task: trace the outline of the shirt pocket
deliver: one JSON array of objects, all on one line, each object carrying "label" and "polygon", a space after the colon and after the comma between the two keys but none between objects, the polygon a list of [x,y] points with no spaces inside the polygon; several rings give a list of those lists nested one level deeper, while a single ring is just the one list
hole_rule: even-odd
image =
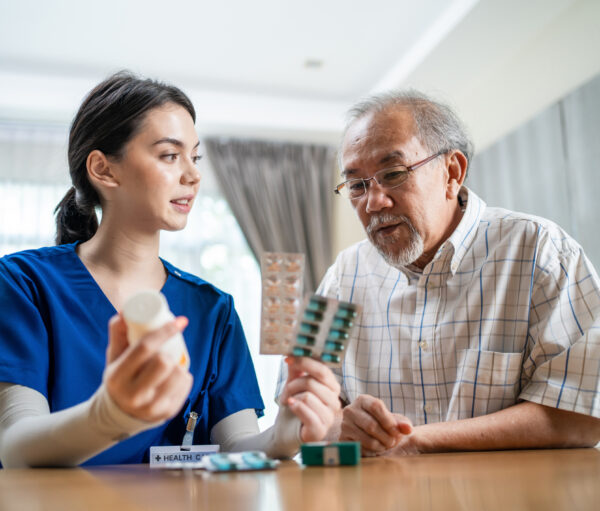
[{"label": "shirt pocket", "polygon": [[489,414],[514,405],[517,401],[522,360],[522,353],[511,353],[466,349],[457,352],[457,381],[453,391],[448,413],[448,420],[469,418]]}]

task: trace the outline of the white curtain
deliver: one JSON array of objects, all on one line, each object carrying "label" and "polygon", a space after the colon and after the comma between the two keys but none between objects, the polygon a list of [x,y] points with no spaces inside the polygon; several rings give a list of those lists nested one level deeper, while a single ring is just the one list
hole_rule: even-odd
[{"label": "white curtain", "polygon": [[[279,365],[279,357],[259,356],[260,300],[260,274],[257,262],[250,250],[227,202],[220,191],[208,163],[204,162],[199,196],[189,219],[187,228],[179,232],[164,232],[161,237],[161,256],[173,264],[210,282],[232,295],[243,325],[254,361],[266,409],[264,418],[258,421],[262,430],[273,423],[277,410],[273,400]],[[53,210],[70,185],[66,158],[68,130],[66,126],[39,125],[32,123],[18,123],[0,122],[0,256],[20,250],[54,244],[55,228]]]},{"label": "white curtain", "polygon": [[600,75],[547,109],[475,157],[466,183],[490,205],[499,206],[548,218],[556,222],[580,243],[597,270],[600,270],[600,238],[597,233],[600,216],[600,173],[597,168],[600,158]]}]

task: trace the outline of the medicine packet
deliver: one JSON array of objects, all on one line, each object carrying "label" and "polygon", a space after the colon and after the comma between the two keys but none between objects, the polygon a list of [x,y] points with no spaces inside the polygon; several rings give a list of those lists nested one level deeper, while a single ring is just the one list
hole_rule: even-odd
[{"label": "medicine packet", "polygon": [[295,343],[295,337],[298,326],[298,318],[302,304],[303,280],[305,260],[304,254],[292,253],[265,253],[261,258],[262,303],[261,318],[261,333],[260,354],[290,354]]},{"label": "medicine packet", "polygon": [[359,312],[359,307],[355,304],[317,295],[312,295],[301,300],[304,274],[304,255],[297,253],[278,253],[268,252],[261,257],[262,298],[260,354],[275,354],[312,357],[334,367],[341,365],[345,349]]},{"label": "medicine packet", "polygon": [[303,464],[309,466],[328,466],[351,465],[359,465],[361,456],[360,442],[314,442],[312,443],[306,443],[301,445],[301,455]]},{"label": "medicine packet", "polygon": [[224,453],[219,453],[206,456],[202,459],[203,468],[212,472],[252,471],[265,470],[271,470],[276,469],[279,463],[278,461],[267,457],[265,453],[261,451],[244,451],[246,452]]}]

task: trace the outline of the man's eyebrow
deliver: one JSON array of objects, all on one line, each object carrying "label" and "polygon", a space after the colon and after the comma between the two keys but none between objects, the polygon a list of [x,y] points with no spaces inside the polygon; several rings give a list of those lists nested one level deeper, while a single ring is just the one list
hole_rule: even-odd
[{"label": "man's eyebrow", "polygon": [[[163,143],[167,143],[175,145],[179,147],[183,147],[184,143],[181,141],[177,139],[169,137],[165,137],[155,141],[152,145],[154,146]],[[195,149],[200,145],[200,141],[199,141],[194,145],[193,149]]]},{"label": "man's eyebrow", "polygon": [[[382,157],[379,161],[379,165],[384,165],[391,161],[400,159],[400,160],[404,161],[406,156],[401,150],[395,150]],[[341,177],[347,177],[356,174],[359,170],[355,168],[350,168],[348,169],[344,169],[341,173]]]},{"label": "man's eyebrow", "polygon": [[402,151],[398,150],[394,150],[382,158],[380,159],[379,163],[381,164],[385,164],[393,160],[395,160],[399,159],[404,161],[406,156],[405,155]]}]

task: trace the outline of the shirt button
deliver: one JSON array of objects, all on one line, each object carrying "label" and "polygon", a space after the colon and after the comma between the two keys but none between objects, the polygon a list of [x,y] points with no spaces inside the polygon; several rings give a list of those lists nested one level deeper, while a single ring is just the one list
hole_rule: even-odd
[{"label": "shirt button", "polygon": [[456,262],[452,262],[451,267],[452,272],[456,272],[458,265]]},{"label": "shirt button", "polygon": [[427,350],[428,346],[428,345],[427,341],[420,341],[419,343],[419,347],[423,350]]},{"label": "shirt button", "polygon": [[423,408],[425,412],[429,413],[432,412],[433,408],[433,405],[430,403],[426,403]]}]

